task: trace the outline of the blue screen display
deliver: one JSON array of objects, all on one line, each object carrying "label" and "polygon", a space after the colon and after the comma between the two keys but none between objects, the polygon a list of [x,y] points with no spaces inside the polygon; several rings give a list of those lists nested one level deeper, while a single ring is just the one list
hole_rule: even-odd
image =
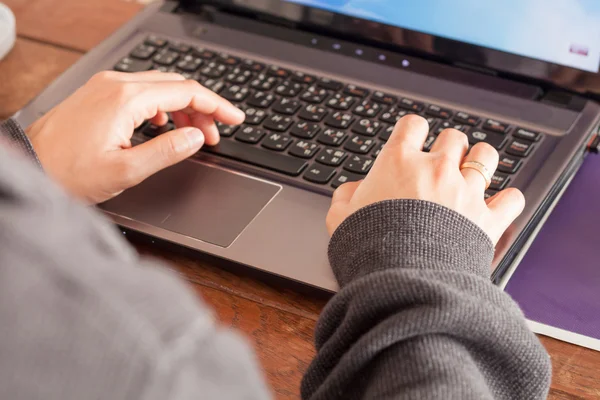
[{"label": "blue screen display", "polygon": [[316,7],[339,13],[480,46],[591,72],[598,72],[600,67],[600,0],[504,0],[500,1],[468,0],[286,0],[290,2]]}]

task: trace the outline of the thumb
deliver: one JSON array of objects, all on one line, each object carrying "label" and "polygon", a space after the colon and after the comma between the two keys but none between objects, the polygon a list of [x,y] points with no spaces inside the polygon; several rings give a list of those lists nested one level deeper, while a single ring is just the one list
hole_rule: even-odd
[{"label": "thumb", "polygon": [[521,191],[515,188],[509,188],[498,193],[492,197],[487,201],[488,207],[492,215],[492,219],[495,223],[490,227],[493,232],[488,232],[495,244],[514,221],[521,213],[525,206],[525,199]]},{"label": "thumb", "polygon": [[135,166],[129,179],[133,181],[128,184],[134,185],[165,168],[173,165],[184,160],[194,154],[201,148],[204,143],[204,135],[199,129],[192,127],[185,127],[170,131],[158,136],[151,140],[129,149],[125,150],[126,156],[129,160],[129,165]]},{"label": "thumb", "polygon": [[330,235],[330,237],[343,221],[349,216],[350,212],[348,205],[349,202],[360,185],[361,181],[357,182],[352,182],[343,184],[334,192],[330,208],[326,218],[326,226]]}]

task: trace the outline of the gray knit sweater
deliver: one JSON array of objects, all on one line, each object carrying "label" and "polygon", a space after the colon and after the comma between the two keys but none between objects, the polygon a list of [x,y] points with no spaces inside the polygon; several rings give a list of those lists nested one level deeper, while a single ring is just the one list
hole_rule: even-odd
[{"label": "gray knit sweater", "polygon": [[[107,221],[94,211],[76,203],[50,182],[30,160],[36,160],[34,151],[21,129],[11,121],[0,126],[0,141],[8,138],[17,152],[0,143],[0,399],[78,400],[83,399],[177,399],[263,399],[271,397],[252,352],[240,334],[214,325],[211,313],[183,284],[156,261],[140,259]],[[517,305],[488,279],[494,247],[482,230],[455,212],[431,203],[411,200],[395,200],[368,206],[346,220],[331,239],[328,256],[342,290],[326,306],[316,328],[317,355],[301,385],[303,399],[545,399],[550,383],[550,359],[528,327]]]}]

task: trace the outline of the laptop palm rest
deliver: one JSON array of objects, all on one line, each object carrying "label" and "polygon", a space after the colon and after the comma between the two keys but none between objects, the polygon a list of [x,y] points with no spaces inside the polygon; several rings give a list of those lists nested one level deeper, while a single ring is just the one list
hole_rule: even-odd
[{"label": "laptop palm rest", "polygon": [[206,165],[187,161],[162,171],[144,181],[139,185],[100,205],[102,209],[121,216],[158,227],[222,247],[229,247],[246,227],[278,193],[280,186]]}]

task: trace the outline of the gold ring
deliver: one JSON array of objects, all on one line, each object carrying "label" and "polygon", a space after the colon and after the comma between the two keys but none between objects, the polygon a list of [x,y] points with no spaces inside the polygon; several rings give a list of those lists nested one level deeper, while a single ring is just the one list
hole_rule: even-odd
[{"label": "gold ring", "polygon": [[492,175],[485,165],[479,162],[475,161],[467,161],[460,166],[460,170],[467,169],[472,169],[480,173],[484,179],[486,184],[485,190],[487,190],[491,184]]}]

